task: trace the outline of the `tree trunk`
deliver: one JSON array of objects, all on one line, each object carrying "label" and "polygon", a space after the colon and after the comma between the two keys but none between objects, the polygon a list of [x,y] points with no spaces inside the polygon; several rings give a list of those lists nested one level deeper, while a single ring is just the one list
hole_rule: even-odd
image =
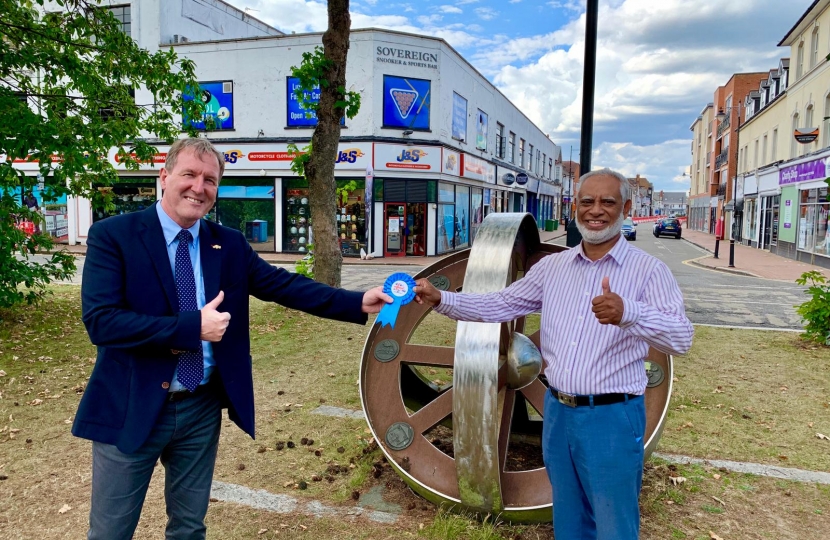
[{"label": "tree trunk", "polygon": [[317,125],[312,136],[312,150],[310,159],[305,168],[310,190],[310,212],[312,218],[315,262],[314,273],[316,281],[339,287],[341,279],[342,255],[339,246],[336,219],[337,206],[334,170],[341,130],[340,121],[345,112],[344,107],[336,107],[335,103],[344,99],[340,89],[345,88],[345,78],[350,29],[349,0],[328,0],[328,29],[323,36],[324,57],[331,62],[323,71],[321,83]]}]

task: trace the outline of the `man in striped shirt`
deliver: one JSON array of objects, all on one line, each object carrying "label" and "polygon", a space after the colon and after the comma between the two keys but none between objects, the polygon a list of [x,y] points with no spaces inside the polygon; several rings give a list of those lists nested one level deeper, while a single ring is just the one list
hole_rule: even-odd
[{"label": "man in striped shirt", "polygon": [[627,178],[613,171],[605,169],[583,175],[577,187],[577,225],[583,238],[580,245],[568,251],[548,256],[530,269],[524,277],[498,293],[464,294],[437,291],[425,278],[416,282],[416,300],[436,306],[434,310],[458,321],[505,322],[530,313],[541,312],[541,351],[551,392],[546,393],[543,429],[543,456],[553,489],[554,537],[569,540],[637,540],[639,532],[639,495],[642,479],[645,418],[644,396],[647,380],[644,363],[650,345],[669,354],[685,354],[692,345],[693,328],[685,313],[683,298],[675,279],[664,263],[630,244],[620,235],[623,219],[630,209]]}]

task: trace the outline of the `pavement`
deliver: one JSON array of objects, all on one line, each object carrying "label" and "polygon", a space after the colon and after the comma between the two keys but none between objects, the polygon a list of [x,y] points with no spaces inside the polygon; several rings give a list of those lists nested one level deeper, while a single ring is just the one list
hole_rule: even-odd
[{"label": "pavement", "polygon": [[[343,264],[352,265],[384,265],[405,266],[409,265],[421,267],[429,266],[446,256],[447,255],[418,257],[413,256],[401,257],[383,257],[364,260],[354,257],[343,257]],[[264,252],[260,252],[259,256],[264,260],[274,264],[294,264],[304,256],[300,254]],[[540,239],[543,243],[550,243],[566,235],[564,228],[560,227],[555,231],[539,231]],[[55,246],[59,249],[64,248],[71,253],[78,256],[86,255],[86,245],[75,245]]]},{"label": "pavement", "polygon": [[[729,254],[729,241],[720,241],[719,258],[714,258],[715,239],[713,235],[703,232],[684,229],[682,239],[713,254],[688,261],[692,265],[712,270],[765,279],[785,281],[792,283],[806,271],[814,270],[818,271],[830,279],[830,270],[790,259],[762,250],[735,243],[734,269],[728,266]],[[350,257],[343,258],[343,265],[389,265],[402,266],[409,265],[423,267],[429,266],[443,258],[443,255],[427,257],[389,257],[366,260]],[[268,262],[278,264],[293,264],[303,257],[299,254],[262,252],[258,254]],[[566,232],[562,226],[555,231],[539,231],[541,242],[551,243],[565,236]],[[86,245],[62,246],[75,255],[86,255]]]},{"label": "pavement", "polygon": [[[830,278],[830,270],[773,254],[767,251],[743,245],[736,243],[734,247],[734,268],[729,267],[729,255],[730,245],[728,239],[719,243],[719,258],[709,255],[688,261],[692,265],[718,271],[765,279],[785,281],[793,284],[804,272],[815,270]],[[682,239],[714,254],[715,242],[714,235],[699,231],[690,230],[683,228]]]}]

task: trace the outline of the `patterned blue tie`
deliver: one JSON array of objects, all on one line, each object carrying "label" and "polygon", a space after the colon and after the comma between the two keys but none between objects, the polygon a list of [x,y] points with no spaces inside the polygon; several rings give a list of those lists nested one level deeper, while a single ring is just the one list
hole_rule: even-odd
[{"label": "patterned blue tie", "polygon": [[[189,244],[192,238],[191,233],[183,228],[177,236],[179,242],[175,258],[175,279],[179,301],[179,312],[198,311],[194,272],[189,253]],[[186,351],[181,353],[177,368],[177,380],[190,391],[194,391],[203,379],[204,361],[201,341],[197,351]]]}]

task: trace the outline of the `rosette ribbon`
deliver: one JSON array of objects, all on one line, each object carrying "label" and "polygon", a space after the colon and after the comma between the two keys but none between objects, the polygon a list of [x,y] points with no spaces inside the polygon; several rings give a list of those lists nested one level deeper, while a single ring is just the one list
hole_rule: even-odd
[{"label": "rosette ribbon", "polygon": [[393,302],[385,304],[381,309],[376,319],[376,323],[382,326],[389,325],[394,328],[395,324],[400,308],[413,300],[415,296],[414,288],[416,284],[413,278],[407,274],[403,273],[395,273],[388,277],[383,286],[383,292],[389,295],[393,298]]}]

